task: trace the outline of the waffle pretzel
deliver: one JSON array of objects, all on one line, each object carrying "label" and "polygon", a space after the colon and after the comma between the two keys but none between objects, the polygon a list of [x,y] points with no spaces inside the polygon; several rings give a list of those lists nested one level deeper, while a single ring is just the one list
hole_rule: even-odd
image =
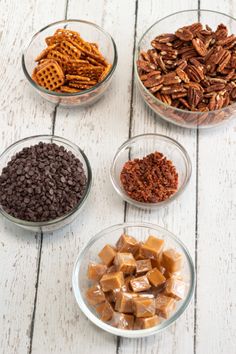
[{"label": "waffle pretzel", "polygon": [[38,84],[43,87],[47,89],[52,91],[61,86],[64,84],[64,76],[63,72],[61,68],[57,62],[50,62],[48,63],[44,63],[43,67],[36,71],[35,76]]},{"label": "waffle pretzel", "polygon": [[67,56],[70,58],[75,59],[80,59],[81,53],[82,52],[75,47],[75,46],[68,41],[62,41],[59,46],[58,51]]}]

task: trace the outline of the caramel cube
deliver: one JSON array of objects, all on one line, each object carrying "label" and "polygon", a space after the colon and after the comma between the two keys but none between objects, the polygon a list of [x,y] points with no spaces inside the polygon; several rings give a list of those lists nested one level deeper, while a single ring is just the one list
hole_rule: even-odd
[{"label": "caramel cube", "polygon": [[148,290],[151,286],[146,275],[139,277],[130,280],[130,283],[131,287],[134,292],[140,292]]},{"label": "caramel cube", "polygon": [[106,301],[96,306],[96,311],[100,317],[101,320],[104,321],[108,321],[112,318],[114,311],[112,307],[108,301]]},{"label": "caramel cube", "polygon": [[90,265],[89,263],[87,275],[89,279],[95,281],[99,281],[103,275],[107,270],[107,266],[103,264],[101,264],[91,263]]},{"label": "caramel cube", "polygon": [[134,321],[134,317],[133,315],[116,312],[114,312],[113,315],[112,319],[110,320],[109,324],[115,327],[122,329],[132,330],[133,329]]},{"label": "caramel cube", "polygon": [[141,250],[142,250],[143,243],[141,243],[143,242],[139,243],[138,247],[134,255],[134,258],[137,260],[142,260],[148,257],[144,257],[144,255],[143,255]]},{"label": "caramel cube", "polygon": [[126,252],[130,253],[135,254],[136,250],[137,251],[139,244],[138,242],[134,237],[123,234],[119,239],[116,245],[119,252]]},{"label": "caramel cube", "polygon": [[144,318],[136,318],[135,321],[134,326],[134,330],[145,329],[153,327],[160,323],[160,319],[161,320],[157,315],[153,315],[155,316]]},{"label": "caramel cube", "polygon": [[127,285],[123,285],[121,288],[116,288],[105,293],[105,295],[108,301],[111,302],[116,302],[118,295],[122,292],[127,292],[128,290],[126,286]]},{"label": "caramel cube", "polygon": [[119,271],[119,272],[104,274],[101,279],[100,281],[100,285],[101,285],[103,291],[106,292],[114,289],[121,288],[124,284],[124,278],[123,273]]},{"label": "caramel cube", "polygon": [[151,259],[150,261],[150,259],[146,259],[142,260],[137,260],[136,263],[136,274],[139,275],[143,275],[152,269]]},{"label": "caramel cube", "polygon": [[88,301],[90,305],[96,305],[101,303],[105,301],[106,299],[104,293],[101,288],[100,285],[95,285],[87,290],[86,295],[87,301]]},{"label": "caramel cube", "polygon": [[156,250],[156,249],[146,244],[144,244],[140,246],[139,253],[139,258],[142,259],[157,259],[159,254]]},{"label": "caramel cube", "polygon": [[146,245],[155,250],[157,254],[157,256],[162,252],[164,245],[164,240],[160,239],[156,238],[158,237],[153,236],[149,236],[145,243],[145,245]]},{"label": "caramel cube", "polygon": [[133,313],[133,300],[135,296],[137,296],[136,294],[120,292],[117,296],[117,299],[115,305],[115,310],[119,312],[128,313]]},{"label": "caramel cube", "polygon": [[125,274],[131,274],[135,272],[136,268],[136,262],[134,258],[132,253],[122,253],[118,252],[115,257],[114,262],[114,263],[116,266],[118,271],[122,271]]},{"label": "caramel cube", "polygon": [[182,265],[182,258],[181,254],[180,254],[173,249],[169,249],[165,251],[164,251],[162,255],[162,265],[168,272],[172,273],[176,272],[180,270]]},{"label": "caramel cube", "polygon": [[117,268],[114,264],[112,265],[111,266],[107,268],[107,273],[113,273],[117,271]]},{"label": "caramel cube", "polygon": [[133,299],[133,303],[134,313],[136,317],[150,317],[154,316],[156,311],[155,304],[155,299],[153,298],[144,298],[138,297]]},{"label": "caramel cube", "polygon": [[174,310],[175,306],[175,301],[173,298],[165,296],[166,295],[160,294],[159,294],[156,299],[156,314],[166,319],[169,317],[170,313]]},{"label": "caramel cube", "polygon": [[173,298],[177,300],[180,300],[184,298],[185,292],[185,283],[182,281],[174,277],[173,277],[171,278],[170,278],[166,281],[165,292],[166,295]]},{"label": "caramel cube", "polygon": [[101,250],[99,254],[98,254],[102,261],[105,265],[110,266],[115,258],[116,252],[115,248],[110,245],[105,245],[103,249]]},{"label": "caramel cube", "polygon": [[149,281],[151,284],[152,285],[156,287],[162,285],[166,280],[166,279],[162,273],[156,268],[154,268],[147,273],[147,277]]},{"label": "caramel cube", "polygon": [[132,292],[132,289],[130,285],[130,280],[134,279],[135,278],[134,275],[128,275],[127,277],[126,275],[124,282],[125,280],[125,285],[127,289],[127,292],[131,292],[130,291]]}]

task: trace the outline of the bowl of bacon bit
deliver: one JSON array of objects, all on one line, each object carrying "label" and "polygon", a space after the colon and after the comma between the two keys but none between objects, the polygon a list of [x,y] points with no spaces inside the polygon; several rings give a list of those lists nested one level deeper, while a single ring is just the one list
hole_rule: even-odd
[{"label": "bowl of bacon bit", "polygon": [[190,179],[192,170],[190,157],[184,147],[175,140],[160,134],[143,134],[131,138],[122,144],[115,154],[110,171],[110,176],[112,184],[116,191],[123,200],[137,207],[145,209],[156,209],[169,203],[177,198],[185,189]]},{"label": "bowl of bacon bit", "polygon": [[22,57],[22,65],[25,76],[36,91],[50,102],[67,106],[83,106],[92,104],[102,96],[110,84],[117,64],[117,52],[115,43],[111,36],[100,27],[88,21],[76,20],[61,21],[48,25],[33,36]]},{"label": "bowl of bacon bit", "polygon": [[162,118],[167,121],[183,127],[192,128],[203,128],[214,127],[232,118],[236,111],[236,20],[229,16],[215,11],[201,10],[189,10],[172,14],[156,22],[143,35],[138,44],[135,57],[135,73],[137,84],[143,98],[150,108]]}]

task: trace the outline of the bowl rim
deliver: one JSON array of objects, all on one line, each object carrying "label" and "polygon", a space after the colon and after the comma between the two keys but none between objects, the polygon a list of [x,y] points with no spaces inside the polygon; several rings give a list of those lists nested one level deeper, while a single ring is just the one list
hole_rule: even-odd
[{"label": "bowl rim", "polygon": [[[111,165],[110,170],[110,176],[111,182],[114,188],[120,197],[127,202],[137,207],[145,209],[156,209],[160,207],[168,204],[177,198],[185,189],[189,182],[192,172],[192,165],[190,157],[187,151],[179,142],[172,138],[168,136],[162,134],[154,133],[146,133],[144,134],[137,135],[127,140],[120,146],[116,152]],[[133,142],[145,139],[147,138],[154,138],[159,140],[168,141],[169,143],[180,151],[183,157],[185,163],[186,169],[186,176],[184,181],[181,187],[171,196],[167,199],[161,202],[153,203],[146,203],[137,201],[129,197],[120,187],[116,180],[115,175],[115,167],[120,153],[128,146]]]},{"label": "bowl rim", "polygon": [[[202,112],[198,111],[196,112],[185,110],[178,108],[172,106],[163,102],[150,93],[148,89],[144,85],[139,76],[137,66],[137,61],[139,57],[140,51],[140,45],[144,38],[153,27],[170,17],[180,14],[192,12],[202,13],[203,12],[209,13],[213,13],[227,17],[232,20],[236,22],[236,18],[224,13],[218,11],[205,9],[189,9],[187,10],[183,10],[172,13],[160,19],[153,24],[144,32],[139,40],[135,50],[134,61],[134,65],[135,77],[139,84],[141,85],[145,92],[150,97],[157,103],[162,105],[165,108],[170,108],[182,114],[186,113],[197,116],[207,112]],[[224,107],[220,109],[214,110],[209,111],[208,113],[218,113],[226,110],[231,108],[235,106],[236,108],[236,101],[234,103],[228,106]],[[167,120],[168,122],[173,123],[179,126],[186,127],[193,125],[191,124],[188,125],[179,123],[165,117],[163,119]],[[206,128],[214,127],[223,123],[225,121],[210,125],[207,125]],[[200,125],[196,126],[191,127],[205,127]]]},{"label": "bowl rim", "polygon": [[45,134],[43,135],[36,135],[28,137],[18,140],[7,147],[0,155],[0,161],[8,154],[11,149],[23,142],[29,141],[33,139],[52,139],[52,142],[57,141],[55,143],[59,145],[60,142],[72,148],[76,151],[80,153],[84,159],[88,174],[86,188],[82,197],[78,204],[66,214],[62,216],[48,221],[34,222],[16,218],[5,212],[0,204],[0,214],[2,215],[11,222],[21,226],[30,227],[38,227],[51,226],[56,224],[66,219],[72,215],[82,207],[86,200],[88,196],[91,189],[92,176],[92,172],[91,168],[90,163],[86,155],[80,147],[67,139],[56,135]]},{"label": "bowl rim", "polygon": [[[110,34],[98,25],[92,22],[86,20],[76,19],[70,19],[58,21],[51,23],[44,27],[34,34],[28,43],[24,48],[21,61],[22,65],[23,71],[27,79],[33,87],[45,94],[50,95],[57,97],[74,97],[81,96],[85,94],[93,92],[95,90],[111,78],[116,68],[118,60],[118,54],[116,44],[114,40]],[[80,92],[72,93],[62,93],[48,90],[39,85],[33,80],[26,67],[25,60],[25,54],[29,48],[31,44],[36,38],[37,36],[45,30],[55,25],[64,24],[68,24],[71,23],[82,23],[94,27],[104,34],[111,42],[113,46],[114,54],[114,59],[110,70],[106,77],[100,82],[95,85],[91,88],[84,90]]]},{"label": "bowl rim", "polygon": [[[96,325],[107,332],[120,336],[129,338],[146,337],[161,332],[175,322],[185,311],[189,305],[195,289],[196,277],[193,260],[185,244],[176,236],[168,230],[158,225],[146,222],[126,222],[124,223],[116,224],[106,228],[93,236],[83,248],[76,258],[73,268],[72,275],[72,285],[74,296],[79,307],[86,317]],[[157,231],[167,233],[171,240],[177,243],[180,247],[186,258],[190,271],[189,289],[185,299],[184,299],[179,308],[170,318],[165,320],[158,325],[149,329],[137,330],[129,330],[119,329],[108,324],[102,321],[90,311],[89,307],[84,301],[78,285],[77,272],[79,275],[80,268],[84,255],[97,240],[104,236],[107,236],[111,232],[116,230],[128,228],[129,227],[135,227],[152,229]]]}]

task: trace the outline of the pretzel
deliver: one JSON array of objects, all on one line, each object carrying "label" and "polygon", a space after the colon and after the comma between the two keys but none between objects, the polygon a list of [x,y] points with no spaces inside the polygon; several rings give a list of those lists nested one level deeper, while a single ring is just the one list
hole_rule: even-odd
[{"label": "pretzel", "polygon": [[47,89],[52,91],[64,84],[64,75],[62,70],[58,63],[54,63],[50,62],[50,63],[43,64],[45,65],[35,73],[35,76],[38,84],[43,87]]},{"label": "pretzel", "polygon": [[104,79],[110,71],[111,67],[101,53],[96,43],[90,43],[85,41],[78,32],[67,29],[57,29],[54,35],[44,38],[47,46],[36,58],[37,66],[33,69],[32,78],[37,84],[48,90],[65,93],[74,93],[89,89],[96,85]]}]

